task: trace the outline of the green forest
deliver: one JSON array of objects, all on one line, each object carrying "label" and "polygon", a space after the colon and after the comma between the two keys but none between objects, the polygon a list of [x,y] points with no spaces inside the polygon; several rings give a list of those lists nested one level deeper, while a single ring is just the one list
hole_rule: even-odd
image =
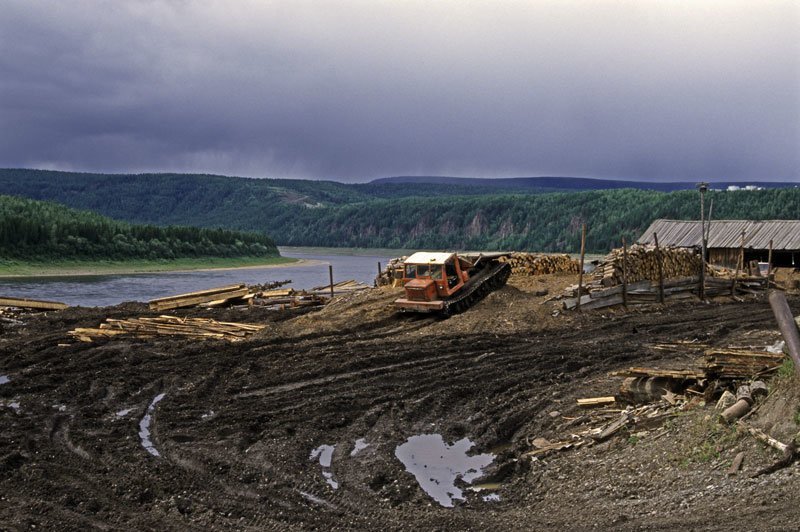
[{"label": "green forest", "polygon": [[[0,170],[0,193],[49,200],[129,222],[159,226],[184,225],[266,233],[279,245],[442,249],[521,250],[561,252],[578,251],[581,224],[588,224],[587,250],[598,254],[620,245],[622,237],[633,242],[656,218],[699,219],[699,197],[696,191],[661,192],[650,190],[622,189],[569,192],[500,192],[482,187],[464,187],[436,184],[371,183],[355,185],[324,181],[237,178],[220,176],[177,174],[110,175],[28,170]],[[800,189],[795,187],[752,191],[708,192],[707,205],[713,202],[713,219],[800,219]],[[222,245],[205,234],[194,239],[213,244],[176,244],[173,253],[204,252]],[[224,252],[231,252],[231,241],[251,242],[224,232],[217,238],[225,240]],[[161,248],[169,238],[159,236],[157,248]]]},{"label": "green forest", "polygon": [[278,251],[271,239],[262,234],[240,232],[232,230],[174,226],[136,225],[118,221],[94,213],[75,210],[53,203],[0,195],[0,259],[31,260],[154,260],[214,257],[278,257]]}]

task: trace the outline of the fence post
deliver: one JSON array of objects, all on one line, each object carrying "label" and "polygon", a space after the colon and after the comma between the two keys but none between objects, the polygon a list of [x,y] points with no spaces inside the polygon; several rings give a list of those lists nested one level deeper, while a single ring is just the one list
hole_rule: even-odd
[{"label": "fence post", "polygon": [[333,273],[333,269],[332,264],[329,264],[329,270],[330,290],[330,294],[332,300],[334,296],[334,290]]},{"label": "fence post", "polygon": [[653,233],[654,239],[656,255],[657,264],[658,268],[659,294],[659,302],[664,305],[665,302],[664,288],[663,269],[662,258],[658,241],[657,233]]},{"label": "fence post", "polygon": [[627,310],[628,306],[628,302],[627,295],[628,290],[627,275],[627,246],[625,237],[622,237],[623,253],[623,270],[622,274],[623,288],[623,305]]},{"label": "fence post", "polygon": [[743,268],[744,250],[745,235],[745,231],[742,231],[741,235],[741,239],[739,252],[739,256],[737,260],[737,264],[736,268],[735,273],[731,287],[731,296],[735,296],[735,292],[737,283],[738,276],[740,271],[740,267]]}]

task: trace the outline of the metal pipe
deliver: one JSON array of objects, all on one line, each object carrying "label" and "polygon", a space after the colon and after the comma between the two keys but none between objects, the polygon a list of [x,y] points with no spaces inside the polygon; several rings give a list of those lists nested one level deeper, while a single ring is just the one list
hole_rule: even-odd
[{"label": "metal pipe", "polygon": [[800,333],[789,306],[784,292],[777,290],[771,290],[769,294],[769,301],[790,356],[794,363],[795,373],[800,376]]}]

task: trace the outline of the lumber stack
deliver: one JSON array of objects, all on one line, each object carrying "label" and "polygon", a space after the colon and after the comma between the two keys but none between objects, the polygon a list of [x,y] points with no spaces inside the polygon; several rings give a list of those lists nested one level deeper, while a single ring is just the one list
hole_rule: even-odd
[{"label": "lumber stack", "polygon": [[24,309],[47,310],[62,310],[68,308],[67,304],[60,302],[47,301],[21,298],[4,297],[0,296],[0,307],[10,307]]},{"label": "lumber stack", "polygon": [[541,275],[559,273],[579,273],[580,265],[579,261],[572,258],[566,254],[553,255],[516,252],[509,255],[499,258],[500,262],[508,262],[511,266],[512,275]]},{"label": "lumber stack", "polygon": [[265,325],[249,324],[230,322],[219,322],[211,319],[197,318],[182,318],[174,316],[149,317],[121,319],[108,319],[97,328],[77,328],[67,333],[81,341],[90,342],[97,338],[133,337],[138,338],[152,338],[160,335],[175,336],[182,336],[200,339],[217,339],[235,342],[243,340],[248,336],[265,328]]},{"label": "lumber stack", "polygon": [[206,306],[220,306],[234,300],[240,299],[250,295],[250,291],[245,284],[236,284],[166,297],[152,300],[148,302],[149,308],[155,311],[160,311],[182,308],[193,307],[202,304],[209,304]]},{"label": "lumber stack", "polygon": [[[341,295],[371,288],[367,285],[351,279],[333,284],[333,291],[334,295]],[[331,285],[329,284],[312,288],[310,293],[314,295],[331,295]]]},{"label": "lumber stack", "polygon": [[[669,247],[661,247],[657,252],[654,246],[637,244],[628,248],[627,259],[627,279],[629,283],[645,280],[655,280],[659,278],[659,255],[661,260],[662,272],[664,279],[699,275],[701,257],[693,250],[685,248]],[[601,262],[594,271],[589,286],[593,285],[598,288],[620,285],[623,281],[623,248],[616,248],[611,251]]]}]

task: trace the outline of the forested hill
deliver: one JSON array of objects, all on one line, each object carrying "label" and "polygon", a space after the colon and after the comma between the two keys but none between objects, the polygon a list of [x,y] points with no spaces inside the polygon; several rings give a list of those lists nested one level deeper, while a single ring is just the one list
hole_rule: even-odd
[{"label": "forested hill", "polygon": [[[327,181],[253,179],[177,174],[121,175],[86,174],[24,170],[0,170],[0,192],[55,201],[131,222],[163,225],[176,224],[267,232],[278,244],[292,245],[466,249],[510,249],[548,251],[577,251],[580,224],[588,224],[588,250],[601,253],[618,244],[623,236],[633,241],[655,218],[697,219],[700,211],[697,191],[662,192],[628,189],[549,193],[522,193],[493,190],[480,186],[439,183],[395,183],[351,185]],[[800,219],[800,188],[785,188],[760,191],[709,192],[714,218],[775,219]]]},{"label": "forested hill", "polygon": [[113,220],[95,213],[78,211],[58,204],[0,195],[0,259],[53,260],[143,260],[219,257],[274,257],[279,255],[273,241],[263,234],[246,233],[229,230],[171,226],[166,227],[135,225]]}]

